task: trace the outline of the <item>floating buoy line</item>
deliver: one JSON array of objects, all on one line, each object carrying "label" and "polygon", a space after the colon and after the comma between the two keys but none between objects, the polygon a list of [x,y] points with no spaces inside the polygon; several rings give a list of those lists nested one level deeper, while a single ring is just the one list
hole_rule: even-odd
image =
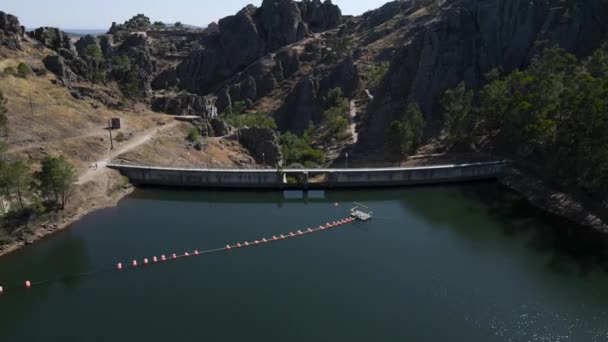
[{"label": "floating buoy line", "polygon": [[[300,230],[286,234],[274,235],[272,237],[251,241],[239,242],[235,244],[228,244],[223,247],[209,250],[196,250],[179,254],[174,253],[170,255],[153,256],[152,258],[145,258],[140,261],[135,259],[128,263],[119,262],[113,267],[85,273],[66,276],[55,279],[33,282],[29,280],[25,280],[22,288],[29,289],[35,286],[47,285],[59,280],[64,280],[72,278],[80,278],[108,272],[122,272],[169,262],[184,258],[195,257],[201,256],[207,254],[222,252],[265,245],[289,239],[319,232],[351,223],[357,220],[355,212],[351,211],[352,217],[348,217],[337,221],[329,222],[315,229],[311,228]],[[0,296],[2,296],[8,288],[4,287],[0,283]]]}]

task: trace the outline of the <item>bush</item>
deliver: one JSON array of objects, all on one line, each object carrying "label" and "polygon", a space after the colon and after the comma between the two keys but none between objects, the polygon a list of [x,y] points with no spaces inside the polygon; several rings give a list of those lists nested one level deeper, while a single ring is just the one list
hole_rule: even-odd
[{"label": "bush", "polygon": [[127,138],[123,132],[118,132],[115,138],[116,141],[119,142],[123,142],[127,140]]},{"label": "bush", "polygon": [[194,127],[189,131],[189,132],[186,139],[190,142],[193,143],[199,141],[200,135],[200,133],[198,129]]},{"label": "bush", "polygon": [[199,141],[197,141],[194,146],[194,147],[197,151],[201,151],[203,148],[203,144]]},{"label": "bush", "polygon": [[237,128],[249,127],[268,128],[275,130],[277,129],[276,123],[273,117],[267,114],[259,113],[237,114],[224,113],[219,117],[227,123]]},{"label": "bush", "polygon": [[27,64],[22,62],[22,63],[19,64],[17,68],[18,75],[21,77],[26,77],[32,74],[32,69]]},{"label": "bush", "polygon": [[4,73],[10,75],[17,75],[17,70],[13,67],[7,67],[4,69]]},{"label": "bush", "polygon": [[280,143],[285,165],[302,164],[311,164],[320,165],[324,163],[325,159],[323,151],[315,149],[311,146],[310,137],[310,133],[305,133],[301,138],[290,132],[280,135]]}]

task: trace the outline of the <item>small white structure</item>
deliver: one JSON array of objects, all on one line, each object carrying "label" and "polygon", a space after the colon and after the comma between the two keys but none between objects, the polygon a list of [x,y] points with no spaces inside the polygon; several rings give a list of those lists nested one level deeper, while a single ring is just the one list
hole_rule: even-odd
[{"label": "small white structure", "polygon": [[[354,203],[358,205],[350,210],[351,214],[351,217],[363,221],[367,221],[373,218],[372,217],[373,212],[369,210],[369,207],[359,203]],[[366,209],[359,209],[360,207],[364,207]]]}]

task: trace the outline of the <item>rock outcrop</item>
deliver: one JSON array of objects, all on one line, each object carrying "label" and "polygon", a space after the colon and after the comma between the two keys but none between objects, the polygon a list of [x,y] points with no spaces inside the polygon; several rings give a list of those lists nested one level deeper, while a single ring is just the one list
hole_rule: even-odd
[{"label": "rock outcrop", "polygon": [[276,166],[282,158],[282,155],[277,136],[273,130],[266,128],[259,128],[256,127],[252,128],[244,128],[237,131],[239,141],[243,147],[247,149],[250,153],[257,161],[269,166]]},{"label": "rock outcrop", "polygon": [[217,117],[218,113],[217,109],[214,104],[214,99],[209,97],[203,97],[198,95],[185,93],[181,93],[176,95],[165,95],[157,96],[152,99],[152,110],[159,112],[163,112],[175,115],[181,115],[198,116],[205,119],[211,119]]},{"label": "rock outcrop", "polygon": [[95,45],[99,47],[100,47],[100,44],[98,38],[91,35],[86,35],[82,37],[75,43],[75,47],[78,53],[81,57],[83,57],[87,56],[87,48],[91,45]]},{"label": "rock outcrop", "polygon": [[11,49],[21,49],[21,38],[24,32],[24,28],[20,24],[17,17],[7,13],[0,11],[0,45],[5,46]]},{"label": "rock outcrop", "polygon": [[202,48],[191,53],[177,68],[163,72],[153,83],[155,87],[166,86],[176,86],[193,93],[203,94],[211,92],[220,84],[247,67],[258,59],[270,52],[308,37],[313,31],[334,28],[340,23],[341,15],[340,10],[329,1],[321,3],[317,0],[297,3],[292,0],[264,0],[260,8],[250,5],[244,8],[235,15],[224,18],[219,21],[217,30],[211,31],[201,42]]},{"label": "rock outcrop", "polygon": [[564,1],[552,0],[460,0],[446,2],[439,9],[413,21],[404,21],[403,33],[410,37],[405,45],[398,50],[393,58],[388,72],[367,114],[367,123],[360,137],[361,145],[368,149],[374,146],[381,146],[377,141],[383,141],[390,122],[412,101],[417,102],[426,116],[427,126],[436,130],[441,120],[439,116],[438,99],[445,90],[456,86],[463,79],[469,87],[476,88],[482,85],[485,73],[500,65],[507,72],[527,65],[534,54],[538,52],[536,42],[543,41],[549,46],[556,45],[579,56],[587,55],[599,46],[608,33],[608,3],[602,0]]},{"label": "rock outcrop", "polygon": [[279,130],[284,131],[291,131],[300,134],[308,128],[310,122],[317,123],[321,121],[321,109],[317,95],[317,90],[316,85],[312,77],[305,77],[298,82],[290,94],[286,98],[283,105],[277,112],[275,117]]},{"label": "rock outcrop", "polygon": [[321,0],[305,0],[298,3],[302,18],[308,24],[308,28],[313,32],[319,32],[328,30],[336,27],[342,23],[342,14],[340,8],[332,3],[331,1],[327,1],[321,2]]},{"label": "rock outcrop", "polygon": [[62,31],[57,28],[51,27],[41,27],[29,32],[30,37],[31,37],[39,42],[44,46],[49,49],[57,51],[61,49],[73,50],[75,51],[74,45],[69,37],[66,33]]}]

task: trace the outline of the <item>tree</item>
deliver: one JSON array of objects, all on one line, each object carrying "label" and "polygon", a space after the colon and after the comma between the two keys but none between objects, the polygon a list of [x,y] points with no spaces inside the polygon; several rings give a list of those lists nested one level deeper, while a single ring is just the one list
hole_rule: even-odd
[{"label": "tree", "polygon": [[32,182],[32,175],[29,167],[23,159],[17,159],[5,164],[4,173],[4,183],[9,193],[15,191],[17,195],[18,202],[21,209],[24,209],[24,201],[23,199],[27,192]]},{"label": "tree", "polygon": [[20,62],[22,63],[19,63],[17,68],[17,72],[20,77],[24,77],[24,78],[32,74],[32,69],[26,63]]},{"label": "tree", "polygon": [[6,136],[8,133],[8,117],[7,115],[8,111],[6,107],[6,105],[8,101],[4,96],[2,92],[0,90],[0,132],[2,136]]},{"label": "tree", "polygon": [[198,129],[196,127],[192,127],[194,128],[191,128],[187,136],[187,140],[192,143],[199,141],[200,137],[200,133]]},{"label": "tree", "polygon": [[42,161],[42,169],[34,175],[38,183],[39,188],[42,194],[46,199],[59,204],[63,210],[71,194],[74,186],[77,180],[76,172],[73,166],[66,160],[64,156],[56,157],[44,157]]},{"label": "tree", "polygon": [[405,115],[391,123],[389,129],[389,146],[393,155],[400,157],[411,155],[422,144],[425,124],[423,115],[417,103],[412,103],[408,105]]},{"label": "tree", "polygon": [[103,60],[103,54],[100,48],[97,44],[94,43],[89,45],[86,48],[86,55],[96,62],[99,62]]},{"label": "tree", "polygon": [[441,99],[440,103],[444,111],[444,117],[445,139],[450,147],[458,143],[464,143],[469,141],[472,134],[473,122],[472,118],[473,112],[473,92],[467,90],[464,82],[460,82],[454,90],[447,90]]},{"label": "tree", "polygon": [[115,56],[112,59],[112,72],[114,76],[117,80],[122,82],[125,78],[131,69],[131,63],[129,57],[125,55]]},{"label": "tree", "polygon": [[166,28],[166,25],[161,21],[155,21],[152,25],[154,29],[159,30]]},{"label": "tree", "polygon": [[330,135],[342,135],[348,129],[348,118],[349,104],[348,99],[343,97],[341,88],[337,87],[329,91],[323,102],[324,102],[323,106],[325,109],[323,113],[324,124],[328,129]]},{"label": "tree", "polygon": [[174,25],[174,27],[177,29],[183,29],[184,27],[182,23],[178,21],[178,23],[177,21]]}]

